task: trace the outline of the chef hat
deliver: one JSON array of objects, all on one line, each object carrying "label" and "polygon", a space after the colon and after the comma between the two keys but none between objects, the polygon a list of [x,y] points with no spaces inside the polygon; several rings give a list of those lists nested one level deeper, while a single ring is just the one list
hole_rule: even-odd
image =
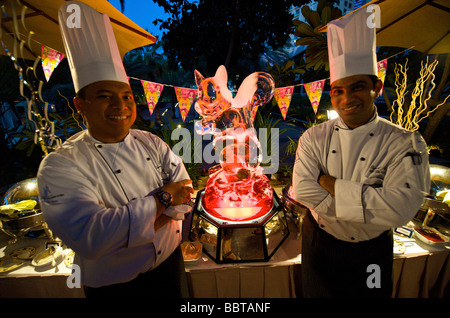
[{"label": "chef hat", "polygon": [[375,32],[375,28],[369,17],[372,13],[362,9],[355,12],[340,19],[329,22],[327,26],[327,33],[328,49],[330,72],[330,84],[336,80],[355,75],[377,75],[376,41]]},{"label": "chef hat", "polygon": [[88,85],[95,82],[107,80],[123,82],[128,84],[128,79],[121,58],[115,38],[110,20],[107,14],[101,14],[86,4],[78,1],[68,1],[63,4],[59,11],[59,23],[66,52],[76,92]]}]

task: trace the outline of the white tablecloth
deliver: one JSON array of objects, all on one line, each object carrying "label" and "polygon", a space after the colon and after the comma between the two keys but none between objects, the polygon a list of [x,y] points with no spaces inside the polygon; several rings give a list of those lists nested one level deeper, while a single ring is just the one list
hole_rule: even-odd
[{"label": "white tablecloth", "polygon": [[[301,297],[301,239],[297,238],[294,227],[291,223],[291,234],[284,242],[269,262],[262,262],[231,264],[217,264],[203,253],[202,258],[194,262],[186,262],[186,268],[191,296],[192,298],[286,298]],[[450,297],[450,250],[443,247],[435,247],[427,245],[419,241],[410,243],[404,255],[396,255],[394,261],[394,288],[393,297]],[[71,271],[62,261],[57,267],[40,269],[33,266],[29,262],[23,266],[12,271],[0,274],[0,297],[84,297],[83,288],[69,288],[66,283]],[[24,238],[13,246],[6,246],[8,238],[1,233],[0,238],[0,258],[10,251],[25,246],[34,246],[40,249],[44,248],[46,239]]]}]

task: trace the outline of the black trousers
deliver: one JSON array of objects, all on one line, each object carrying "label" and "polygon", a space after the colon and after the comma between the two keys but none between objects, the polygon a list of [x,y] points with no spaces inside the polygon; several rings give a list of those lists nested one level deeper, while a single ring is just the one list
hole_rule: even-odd
[{"label": "black trousers", "polygon": [[129,282],[121,283],[95,288],[84,286],[86,298],[138,298],[144,298],[149,300],[153,298],[185,298],[189,297],[187,280],[184,263],[180,246],[178,246],[168,259],[152,270],[141,274],[137,277]]},{"label": "black trousers", "polygon": [[304,297],[313,298],[331,298],[354,297],[362,298],[381,297],[386,298],[391,297],[393,285],[392,271],[393,265],[393,237],[392,230],[384,232],[378,237],[364,242],[354,243],[338,240],[320,228],[309,211],[304,219],[302,239],[302,291]]}]

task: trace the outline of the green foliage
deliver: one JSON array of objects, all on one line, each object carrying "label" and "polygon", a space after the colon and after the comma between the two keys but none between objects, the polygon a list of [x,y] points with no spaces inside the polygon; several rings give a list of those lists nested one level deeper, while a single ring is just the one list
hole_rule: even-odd
[{"label": "green foliage", "polygon": [[[63,141],[64,141],[71,136],[77,132],[83,129],[80,125],[81,116],[73,114],[66,117],[61,116],[60,114],[54,113],[49,113],[49,117],[55,124],[55,135],[59,137]],[[19,141],[16,145],[16,149],[25,152],[26,156],[30,157],[36,149],[42,149],[39,145],[35,144],[35,134],[34,125],[31,124],[31,122],[27,122],[25,129],[20,132],[13,135],[15,138],[19,138]],[[74,116],[78,116],[77,120]],[[49,152],[52,150],[48,148]]]},{"label": "green foliage", "polygon": [[280,129],[282,122],[283,124],[283,119],[281,118],[276,119],[266,114],[262,111],[258,111],[255,116],[254,124],[254,128],[258,131],[259,128],[266,128],[268,131],[268,137],[270,141],[270,137],[271,129],[274,128],[278,128],[279,130],[279,136],[280,136],[287,130],[285,129]]},{"label": "green foliage", "polygon": [[285,155],[286,157],[290,156],[295,155],[296,151],[298,147],[298,145],[299,139],[293,139],[289,137],[288,136],[289,141],[287,146],[286,148]]},{"label": "green foliage", "polygon": [[[182,69],[173,69],[169,68],[169,63],[167,58],[161,51],[165,41],[158,41],[157,43],[132,50],[127,53],[124,58],[124,64],[128,75],[137,78],[162,83],[169,83],[176,86],[188,86],[187,82],[194,84],[194,78],[193,71],[186,71]],[[134,85],[131,83],[133,86],[133,91],[137,91],[138,87],[140,92],[142,88],[141,82]],[[161,98],[164,98],[164,89]],[[144,100],[144,104],[146,104],[145,99],[142,94]]]},{"label": "green foliage", "polygon": [[19,138],[20,141],[16,144],[16,149],[25,152],[26,156],[29,157],[32,155],[33,151],[35,151],[36,147],[39,148],[34,142],[35,135],[34,131],[31,131],[27,129],[26,129],[21,132],[17,133],[13,135],[14,137]]},{"label": "green foliage", "polygon": [[[165,115],[163,118],[164,125],[160,129],[151,128],[150,131],[159,137],[168,144],[171,149],[180,141],[178,140],[173,140],[172,136],[172,132],[179,126],[185,128],[189,130],[191,134],[191,141],[190,158],[189,162],[184,162],[184,165],[189,175],[193,182],[193,186],[197,188],[197,183],[202,173],[202,164],[194,162],[194,152],[197,148],[195,144],[196,140],[194,137],[193,120],[188,122],[184,124],[178,124],[174,122],[171,116]],[[183,155],[182,153],[179,155]]]},{"label": "green foliage", "polygon": [[333,7],[331,3],[324,0],[319,0],[317,10],[313,11],[306,5],[301,8],[302,15],[306,18],[306,23],[298,20],[294,20],[294,24],[297,28],[295,32],[296,37],[297,36],[301,38],[296,41],[296,46],[305,45],[307,46],[305,53],[306,68],[312,68],[317,71],[323,68],[327,71],[329,70],[327,43],[327,36],[326,32],[319,32],[319,29],[326,25],[329,22],[342,16],[342,13],[340,9]]},{"label": "green foliage", "polygon": [[278,173],[280,174],[285,178],[291,179],[293,174],[293,165],[280,165]]},{"label": "green foliage", "polygon": [[326,121],[327,121],[327,117],[325,115],[319,114],[317,116],[316,115],[312,121],[308,116],[307,121],[308,122],[304,124],[305,128],[307,129],[317,125]]},{"label": "green foliage", "polygon": [[[284,128],[280,128],[282,123],[283,123],[283,119],[281,118],[276,119],[269,115],[270,113],[257,110],[259,111],[255,114],[254,127],[258,134],[260,128],[267,129],[267,155],[271,155],[274,150],[271,143],[272,135],[272,129],[278,129],[279,138],[284,133],[288,130]],[[280,143],[276,143],[277,149],[280,154],[279,144]]]},{"label": "green foliage", "polygon": [[285,44],[293,30],[292,16],[288,11],[291,5],[300,5],[307,2],[306,0],[280,0],[276,1],[264,0],[202,0],[193,3],[186,1],[155,1],[173,15],[166,21],[161,21],[161,28],[168,31],[163,34],[164,50],[175,69],[179,67],[189,70],[198,69],[203,74],[213,75],[219,65],[225,65],[229,71],[230,77],[234,79],[236,75],[245,75],[254,72],[260,55],[266,51],[267,46],[277,49]]},{"label": "green foliage", "polygon": [[294,83],[295,77],[298,74],[303,74],[306,72],[304,64],[298,65],[292,60],[288,60],[281,66],[275,63],[271,66],[267,63],[267,71],[274,79],[275,83],[275,87],[283,87],[291,85]]}]

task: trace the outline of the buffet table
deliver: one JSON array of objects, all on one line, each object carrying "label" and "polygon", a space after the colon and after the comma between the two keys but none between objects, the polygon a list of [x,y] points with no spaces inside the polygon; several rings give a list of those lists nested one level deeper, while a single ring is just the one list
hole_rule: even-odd
[{"label": "buffet table", "polygon": [[[186,268],[191,298],[287,298],[302,297],[301,284],[301,238],[298,238],[292,220],[289,220],[290,228],[290,234],[269,262],[240,263],[228,264],[217,264],[204,254],[198,261],[186,262]],[[411,239],[404,239],[406,247],[405,253],[401,255],[396,255],[394,261],[394,286],[393,297],[400,298],[443,297],[450,297],[450,249],[441,246],[436,247]],[[65,262],[61,261],[56,267],[36,268],[29,262],[11,271],[0,274],[0,297],[45,297],[78,298],[84,297],[83,288],[71,288],[67,287],[67,281],[72,272]],[[23,238],[13,245],[7,245],[9,238],[1,232],[0,237],[0,258],[10,251],[25,246],[35,246],[37,252],[45,247],[46,238]],[[65,253],[71,251],[66,248]]]},{"label": "buffet table", "polygon": [[[9,272],[0,273],[0,298],[42,297],[77,298],[84,297],[84,292],[82,288],[68,288],[66,282],[72,271],[70,267],[66,265],[67,262],[61,261],[55,266],[34,267],[29,259],[23,265]],[[0,232],[0,258],[12,251],[24,247],[32,247],[36,248],[36,254],[45,249],[48,238],[38,238],[22,237],[17,243],[11,244],[7,244],[11,238]],[[69,254],[70,249],[64,249],[64,254]]]},{"label": "buffet table", "polygon": [[418,240],[404,239],[410,245],[406,247],[406,252],[401,255],[395,255],[393,272],[394,276],[394,284],[393,297],[402,298],[450,297],[450,246],[431,246]]},{"label": "buffet table", "polygon": [[298,283],[301,278],[300,268],[301,260],[301,242],[292,228],[291,233],[268,262],[237,263],[231,264],[217,264],[210,258],[203,254],[201,259],[194,262],[185,262],[187,271],[191,297],[198,298],[292,298],[298,296],[301,291]]},{"label": "buffet table", "polygon": [[[296,238],[296,234],[291,228],[291,234],[269,262],[265,263],[223,264],[217,264],[206,256],[192,264],[186,262],[186,269],[188,273],[191,297],[246,298],[279,298],[302,297],[301,284],[301,239]],[[396,238],[403,241],[406,246],[406,250],[404,254],[394,256],[394,263],[393,274],[394,282],[392,298],[450,297],[450,249],[442,246],[438,247],[431,246],[414,239],[400,238],[396,236]]]}]

